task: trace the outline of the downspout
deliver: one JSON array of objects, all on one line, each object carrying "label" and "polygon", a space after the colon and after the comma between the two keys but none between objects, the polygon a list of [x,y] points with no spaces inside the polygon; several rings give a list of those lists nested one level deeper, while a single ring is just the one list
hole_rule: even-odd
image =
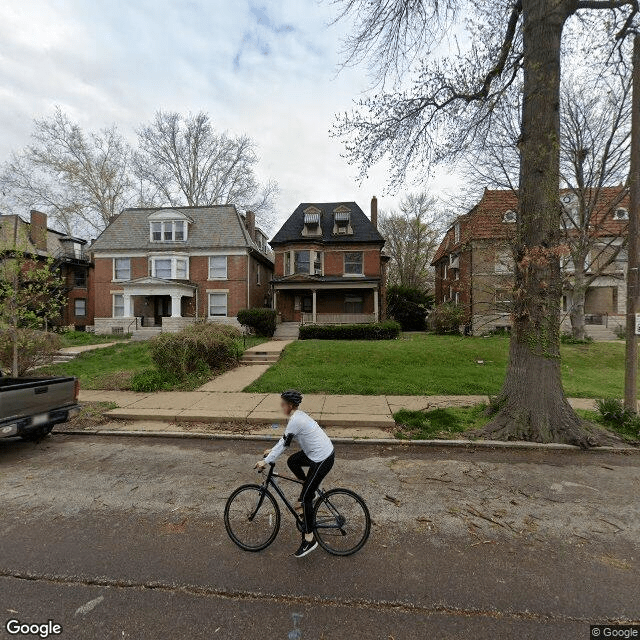
[{"label": "downspout", "polygon": [[250,296],[250,283],[251,279],[250,274],[250,249],[248,249],[247,252],[247,304],[246,308],[248,309],[251,307]]},{"label": "downspout", "polygon": [[195,289],[195,317],[197,321],[199,318],[199,285],[197,285]]}]

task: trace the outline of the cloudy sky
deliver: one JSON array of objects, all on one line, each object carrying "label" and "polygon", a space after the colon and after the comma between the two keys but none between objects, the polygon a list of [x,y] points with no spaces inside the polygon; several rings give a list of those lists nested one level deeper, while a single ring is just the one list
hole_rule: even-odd
[{"label": "cloudy sky", "polygon": [[[218,128],[251,134],[260,145],[260,176],[276,179],[281,187],[279,202],[280,217],[286,217],[300,201],[356,199],[365,209],[373,193],[381,199],[381,206],[392,207],[398,194],[387,193],[384,167],[377,168],[367,182],[359,186],[354,179],[355,171],[341,158],[342,144],[328,135],[335,113],[349,109],[350,103],[370,86],[364,67],[338,71],[342,32],[348,25],[330,25],[334,10],[329,3],[312,0],[133,0],[13,0],[0,3],[0,160],[28,142],[32,119],[51,113],[56,104],[86,128],[97,128],[114,123],[131,139],[138,124],[151,118],[156,110],[208,111]],[[454,178],[442,171],[431,185],[437,191],[455,186]]]}]

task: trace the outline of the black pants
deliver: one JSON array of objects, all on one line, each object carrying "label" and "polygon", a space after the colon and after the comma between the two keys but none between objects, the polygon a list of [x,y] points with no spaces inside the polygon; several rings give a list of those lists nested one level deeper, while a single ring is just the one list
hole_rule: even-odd
[{"label": "black pants", "polygon": [[[299,451],[289,457],[287,461],[288,467],[298,479],[304,481],[299,499],[303,506],[304,513],[303,522],[304,533],[311,533],[313,529],[313,504],[316,491],[333,466],[335,458],[334,452],[324,460],[320,462],[314,462],[309,459],[303,451]],[[309,470],[307,474],[304,473],[303,468],[308,466]]]}]

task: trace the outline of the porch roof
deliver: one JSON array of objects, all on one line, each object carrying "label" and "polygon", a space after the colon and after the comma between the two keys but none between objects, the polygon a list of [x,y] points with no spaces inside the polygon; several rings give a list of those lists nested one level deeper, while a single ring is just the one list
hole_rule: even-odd
[{"label": "porch roof", "polygon": [[377,288],[380,283],[380,279],[376,278],[348,278],[337,276],[327,276],[302,278],[298,277],[294,279],[294,277],[275,279],[271,281],[275,290],[290,289],[346,289]]},{"label": "porch roof", "polygon": [[132,295],[177,295],[193,297],[196,286],[183,282],[147,276],[119,283],[123,288],[123,292]]}]

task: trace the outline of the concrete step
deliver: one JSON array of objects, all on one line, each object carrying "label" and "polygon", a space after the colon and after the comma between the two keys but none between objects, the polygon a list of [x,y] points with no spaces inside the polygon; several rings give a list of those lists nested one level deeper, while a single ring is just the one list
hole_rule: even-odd
[{"label": "concrete step", "polygon": [[613,341],[619,339],[613,329],[603,325],[586,325],[586,334],[592,338],[596,341]]},{"label": "concrete step", "polygon": [[131,341],[141,341],[148,340],[155,336],[159,335],[163,330],[159,327],[144,327],[133,331],[131,337]]}]

